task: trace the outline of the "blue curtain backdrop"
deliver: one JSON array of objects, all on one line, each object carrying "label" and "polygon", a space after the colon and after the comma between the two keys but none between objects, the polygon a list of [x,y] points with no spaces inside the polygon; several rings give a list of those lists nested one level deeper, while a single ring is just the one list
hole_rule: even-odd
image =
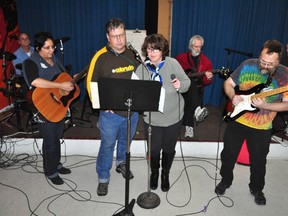
[{"label": "blue curtain backdrop", "polygon": [[[228,52],[223,48],[230,48],[238,51],[254,53],[253,57],[257,58],[261,47],[264,41],[268,39],[276,39],[285,44],[288,42],[288,0],[193,0],[173,0],[172,32],[171,49],[172,58],[182,52],[188,51],[188,42],[191,36],[195,34],[199,34],[203,36],[205,40],[203,51],[211,60],[215,69],[225,66],[233,70],[244,60],[249,57],[233,53],[228,56]],[[223,84],[224,80],[214,76],[217,78],[213,84],[205,88],[204,97],[204,104],[219,105],[223,103],[225,99],[223,91]]]},{"label": "blue curtain backdrop", "polygon": [[[68,36],[72,39],[64,43],[64,65],[72,64],[72,74],[76,74],[88,65],[94,53],[101,48],[107,43],[105,29],[105,25],[108,20],[114,17],[121,18],[125,23],[127,29],[144,29],[144,24],[145,0],[64,0],[17,0],[16,2],[20,31],[29,32],[31,39],[36,32],[43,31],[50,31],[55,39]],[[83,81],[79,85],[81,89],[81,99],[86,93]],[[61,59],[61,53],[58,46],[57,51],[57,56]]]},{"label": "blue curtain backdrop", "polygon": [[[244,60],[249,57],[233,53],[228,56],[224,48],[229,48],[244,52],[252,52],[256,58],[263,42],[268,39],[275,38],[285,44],[288,40],[288,0],[180,0],[173,0],[172,30],[171,45],[171,56],[174,57],[179,53],[187,51],[188,42],[191,36],[195,34],[199,34],[203,36],[205,40],[203,51],[212,61],[215,69],[228,66],[232,71]],[[105,24],[111,17],[119,17],[123,19],[127,25],[127,29],[144,29],[145,11],[145,0],[39,0],[16,0],[20,31],[28,32],[32,36],[39,31],[50,31],[53,35],[55,39],[66,36],[72,37],[64,45],[64,64],[72,64],[72,74],[79,72],[88,64],[94,52],[106,44],[105,31]],[[215,82],[211,85],[205,88],[204,99],[204,104],[208,104],[218,106],[224,102],[223,84],[224,80],[219,78],[216,74]],[[82,82],[80,85],[82,92],[86,93]],[[59,49],[57,55],[61,57]]]}]

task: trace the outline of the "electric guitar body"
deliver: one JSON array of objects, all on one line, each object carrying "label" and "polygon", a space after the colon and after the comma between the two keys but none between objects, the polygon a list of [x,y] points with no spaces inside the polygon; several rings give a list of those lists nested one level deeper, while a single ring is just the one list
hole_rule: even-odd
[{"label": "electric guitar body", "polygon": [[251,102],[253,97],[256,97],[263,98],[288,91],[288,86],[281,87],[276,89],[264,92],[260,91],[265,88],[265,84],[259,84],[250,89],[246,91],[242,91],[235,89],[236,94],[241,96],[244,100],[237,105],[238,106],[233,106],[232,102],[230,99],[227,103],[225,109],[226,113],[227,113],[225,117],[226,120],[234,120],[241,116],[242,115],[247,112],[257,112],[260,110],[252,105]]}]

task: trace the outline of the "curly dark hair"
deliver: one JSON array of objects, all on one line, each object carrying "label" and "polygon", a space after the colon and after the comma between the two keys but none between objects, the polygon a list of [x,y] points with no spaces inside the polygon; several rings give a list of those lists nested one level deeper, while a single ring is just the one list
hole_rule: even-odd
[{"label": "curly dark hair", "polygon": [[47,40],[47,39],[51,39],[54,42],[52,34],[48,32],[39,32],[34,35],[34,43],[35,51],[38,52],[39,52],[44,45]]},{"label": "curly dark hair", "polygon": [[265,41],[260,51],[260,54],[263,50],[263,49],[267,48],[267,54],[273,53],[275,53],[273,52],[278,53],[278,59],[280,60],[282,58],[283,52],[283,45],[278,41],[274,39],[275,40],[269,40]]},{"label": "curly dark hair", "polygon": [[162,55],[163,57],[168,56],[169,50],[169,45],[167,39],[161,34],[151,34],[145,38],[144,42],[141,48],[142,54],[145,56],[147,56],[147,49],[148,47],[154,49],[159,49],[161,52],[162,50]]}]

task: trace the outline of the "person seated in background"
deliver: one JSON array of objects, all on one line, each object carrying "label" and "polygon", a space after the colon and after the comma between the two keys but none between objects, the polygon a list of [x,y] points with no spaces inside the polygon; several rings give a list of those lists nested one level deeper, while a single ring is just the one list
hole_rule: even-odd
[{"label": "person seated in background", "polygon": [[17,57],[12,62],[15,69],[16,81],[16,87],[19,93],[19,97],[21,97],[21,96],[25,98],[28,90],[28,88],[22,75],[23,75],[22,70],[22,63],[31,56],[34,52],[34,47],[30,45],[30,39],[28,34],[23,32],[21,34],[20,32],[17,38],[20,46],[14,53],[14,55]]},{"label": "person seated in background", "polygon": [[[23,32],[18,35],[18,42],[20,46],[14,53],[14,54],[16,57],[16,59],[12,61],[13,65],[14,66],[16,75],[22,75],[22,65],[23,61],[30,57],[34,52],[34,46],[33,48],[30,44],[30,40],[29,35]],[[19,67],[20,64],[20,69],[18,69]],[[17,68],[16,67],[17,64]]]},{"label": "person seated in background", "polygon": [[201,51],[203,47],[204,43],[204,38],[199,35],[193,35],[189,41],[189,51],[184,53],[179,54],[176,58],[184,70],[186,74],[190,77],[191,83],[190,87],[188,91],[182,94],[185,101],[183,123],[182,123],[185,127],[185,137],[194,137],[194,118],[198,122],[202,121],[206,118],[208,114],[208,110],[206,107],[202,107],[202,101],[204,86],[212,83],[213,78],[213,74],[211,71],[213,67],[211,61]]}]

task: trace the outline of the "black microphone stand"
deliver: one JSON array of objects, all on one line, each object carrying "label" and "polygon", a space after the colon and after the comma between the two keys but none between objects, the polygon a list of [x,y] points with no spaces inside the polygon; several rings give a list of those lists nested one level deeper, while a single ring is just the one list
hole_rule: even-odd
[{"label": "black microphone stand", "polygon": [[[129,204],[129,192],[130,170],[130,156],[131,134],[131,109],[133,112],[142,111],[156,111],[158,110],[161,87],[160,82],[153,82],[145,80],[137,80],[121,79],[105,78],[103,77],[99,79],[98,85],[100,104],[100,109],[104,109],[127,110],[127,140],[126,159],[125,192],[125,209],[114,215],[123,216],[121,215],[130,216],[134,216],[132,209],[135,203],[135,198]],[[114,88],[107,88],[107,86],[114,86]],[[152,196],[148,196],[149,198]]]},{"label": "black microphone stand", "polygon": [[64,48],[63,43],[61,37],[60,39],[60,44],[61,58],[62,63],[64,66]]},{"label": "black microphone stand", "polygon": [[126,159],[126,166],[125,185],[125,209],[115,215],[118,216],[134,216],[132,209],[133,209],[135,203],[135,199],[132,199],[130,203],[129,202],[129,193],[130,173],[130,159],[131,155],[130,152],[131,132],[131,117],[132,97],[132,92],[129,98],[128,96],[126,103],[125,104],[127,107],[127,140]]}]

